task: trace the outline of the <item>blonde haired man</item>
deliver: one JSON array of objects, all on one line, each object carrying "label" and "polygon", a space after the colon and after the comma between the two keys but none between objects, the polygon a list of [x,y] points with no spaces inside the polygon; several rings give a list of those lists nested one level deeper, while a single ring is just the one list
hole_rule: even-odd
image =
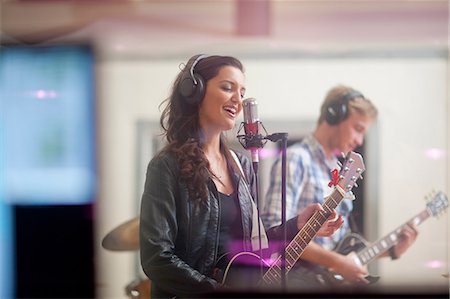
[{"label": "blonde haired man", "polygon": [[[331,170],[338,168],[336,156],[353,150],[357,147],[362,145],[367,130],[376,119],[378,113],[376,108],[370,100],[364,97],[362,93],[348,86],[340,85],[329,90],[321,107],[321,113],[315,130],[301,141],[289,147],[287,153],[287,166],[286,215],[287,220],[312,203],[318,203],[323,204],[325,197],[332,191],[328,184],[331,178]],[[342,254],[332,251],[350,230],[348,219],[353,208],[352,199],[344,199],[335,211],[344,217],[344,225],[330,238],[314,238],[302,255],[299,267],[290,273],[290,277],[296,277],[304,282],[304,287],[322,286],[332,282],[321,275],[318,269],[331,269],[349,282],[368,284],[367,271]],[[270,186],[266,195],[264,208],[261,217],[266,227],[270,228],[281,223],[280,199],[281,195],[281,175],[280,158],[272,167]],[[414,241],[417,235],[415,227],[407,227],[403,232],[399,243],[390,250],[391,258],[398,258]]]}]

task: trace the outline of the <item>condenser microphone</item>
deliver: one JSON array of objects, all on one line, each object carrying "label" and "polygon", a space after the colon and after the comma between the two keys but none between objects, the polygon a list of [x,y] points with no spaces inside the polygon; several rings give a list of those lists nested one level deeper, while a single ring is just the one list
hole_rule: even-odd
[{"label": "condenser microphone", "polygon": [[259,155],[258,150],[263,147],[261,134],[259,132],[260,121],[258,116],[257,103],[256,99],[252,98],[248,98],[243,101],[244,128],[245,134],[245,138],[244,147],[250,150],[251,154],[252,162],[259,162]]}]

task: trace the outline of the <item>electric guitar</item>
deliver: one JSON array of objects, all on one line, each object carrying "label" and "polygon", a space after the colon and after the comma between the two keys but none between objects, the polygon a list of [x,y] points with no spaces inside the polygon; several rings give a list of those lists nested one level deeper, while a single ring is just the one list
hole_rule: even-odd
[{"label": "electric guitar", "polygon": [[[431,216],[437,216],[448,207],[448,198],[444,193],[439,192],[433,196],[432,200],[427,203],[425,209],[400,226],[377,241],[373,243],[367,242],[364,238],[357,234],[353,233],[345,237],[337,246],[335,250],[339,253],[345,255],[352,260],[356,264],[364,267],[381,255],[387,252],[392,247],[396,245],[403,228],[409,224],[419,225]],[[321,271],[321,275],[326,275],[325,280],[332,283],[341,284],[345,282],[342,276],[325,270],[325,272]],[[376,282],[380,277],[370,275],[366,278],[371,283]]]},{"label": "electric guitar", "polygon": [[[223,275],[221,281],[222,285],[248,289],[255,285],[258,289],[261,287],[272,287],[281,286],[283,269],[287,275],[298,260],[310,241],[314,238],[321,227],[326,221],[332,212],[339,204],[343,199],[345,194],[351,191],[357,180],[365,169],[362,157],[359,153],[349,152],[345,158],[340,171],[336,170],[332,171],[332,180],[329,187],[334,186],[332,193],[326,198],[325,202],[322,206],[325,211],[317,211],[313,215],[299,231],[285,249],[285,258],[284,265],[280,256],[272,262],[266,261],[256,254],[252,252],[242,252],[235,255],[229,260],[219,259],[218,268],[222,268]],[[262,268],[255,271],[248,271],[248,265],[260,265],[265,264],[264,270],[268,269],[262,275]],[[220,283],[220,278],[216,278]],[[258,268],[257,266],[252,269]]]}]

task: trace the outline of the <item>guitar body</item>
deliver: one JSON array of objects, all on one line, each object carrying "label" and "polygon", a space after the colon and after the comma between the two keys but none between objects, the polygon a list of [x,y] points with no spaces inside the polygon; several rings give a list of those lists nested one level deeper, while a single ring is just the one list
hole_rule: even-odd
[{"label": "guitar body", "polygon": [[[357,254],[370,245],[371,244],[361,236],[355,233],[351,233],[345,237],[336,247],[335,251],[352,259],[354,263],[363,267],[366,268],[366,265],[362,264],[360,260],[358,259]],[[370,284],[377,282],[380,278],[377,276],[368,275],[366,278]],[[338,282],[343,283],[344,281],[343,277],[339,275],[332,273],[332,275],[336,280]]]},{"label": "guitar body", "polygon": [[[252,252],[241,252],[230,259],[226,256],[221,257],[217,263],[217,266],[213,277],[229,290],[244,292],[274,292],[282,290],[282,285],[281,276],[278,274],[274,280],[274,273],[281,274],[279,264],[276,262],[270,265],[256,254]],[[297,290],[301,288],[307,289],[310,285],[312,281],[303,280],[303,276],[300,277],[294,273],[291,277],[292,272],[286,271],[286,286],[288,289]]]},{"label": "guitar body", "polygon": [[[356,264],[366,268],[357,257],[357,253],[365,249],[369,244],[363,237],[357,234],[353,233],[348,235],[341,240],[336,247],[334,251],[346,256],[347,258],[352,260]],[[304,275],[307,275],[313,277],[320,282],[323,286],[334,287],[344,286],[348,286],[355,285],[345,280],[341,275],[340,275],[324,267],[311,264],[307,263],[306,267],[310,269],[310,271],[306,271]],[[370,284],[374,283],[379,280],[379,277],[377,276],[368,275],[366,278]]]},{"label": "guitar body", "polygon": [[216,267],[213,275],[215,279],[228,289],[249,291],[260,290],[264,285],[262,282],[262,276],[269,268],[268,264],[256,254],[252,252],[241,252],[230,258],[230,256],[226,255],[221,256],[216,264]]}]

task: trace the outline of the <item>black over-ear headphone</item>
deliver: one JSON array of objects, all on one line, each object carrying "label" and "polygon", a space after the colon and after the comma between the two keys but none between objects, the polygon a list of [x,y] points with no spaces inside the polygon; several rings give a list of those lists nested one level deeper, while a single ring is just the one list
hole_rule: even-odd
[{"label": "black over-ear headphone", "polygon": [[194,105],[200,103],[204,96],[206,87],[204,79],[200,75],[195,72],[195,67],[199,61],[210,56],[205,54],[199,54],[195,59],[189,69],[186,67],[183,73],[179,83],[178,90],[179,94],[184,97],[184,98],[189,104]]},{"label": "black over-ear headphone", "polygon": [[325,115],[325,119],[329,125],[337,125],[348,117],[349,111],[348,105],[349,101],[359,97],[364,98],[364,97],[360,92],[355,90],[352,90],[346,94],[339,99],[331,103],[326,109]]}]

